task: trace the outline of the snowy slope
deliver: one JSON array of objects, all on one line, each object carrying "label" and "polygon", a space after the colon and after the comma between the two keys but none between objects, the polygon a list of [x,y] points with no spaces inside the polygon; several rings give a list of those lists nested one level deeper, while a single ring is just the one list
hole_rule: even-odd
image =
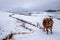
[{"label": "snowy slope", "polygon": [[[54,19],[53,18],[54,22],[53,29],[53,34],[50,34],[50,32],[47,36],[46,32],[43,32],[43,30],[36,27],[28,24],[26,22],[26,27],[30,28],[34,30],[34,32],[29,34],[18,34],[13,36],[13,40],[60,40],[60,30],[59,26],[60,24],[60,20]],[[10,17],[8,16],[12,14],[13,13],[4,12],[0,11],[0,40],[1,40],[5,37],[12,32],[14,33],[15,32],[29,32],[29,30],[25,29],[19,25],[23,22],[18,23],[16,19]],[[37,21],[40,25],[41,26],[42,26],[42,22],[43,18],[47,17],[47,15],[43,16],[42,15],[38,16],[29,16],[14,14],[16,15],[11,15],[14,17],[22,19],[27,21],[36,25]]]}]

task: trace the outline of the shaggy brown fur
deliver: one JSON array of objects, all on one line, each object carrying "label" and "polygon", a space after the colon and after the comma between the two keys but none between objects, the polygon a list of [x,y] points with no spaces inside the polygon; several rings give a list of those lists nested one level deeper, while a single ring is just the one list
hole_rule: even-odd
[{"label": "shaggy brown fur", "polygon": [[52,34],[52,30],[53,22],[52,18],[44,18],[43,21],[43,26],[45,31],[46,29],[48,35],[48,30],[49,28]]}]

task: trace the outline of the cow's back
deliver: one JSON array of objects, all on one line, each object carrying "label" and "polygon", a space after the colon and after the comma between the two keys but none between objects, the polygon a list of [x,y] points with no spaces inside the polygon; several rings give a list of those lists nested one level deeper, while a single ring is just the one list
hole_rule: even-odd
[{"label": "cow's back", "polygon": [[53,20],[50,18],[44,18],[43,21],[43,26],[47,26],[45,27],[53,25]]}]

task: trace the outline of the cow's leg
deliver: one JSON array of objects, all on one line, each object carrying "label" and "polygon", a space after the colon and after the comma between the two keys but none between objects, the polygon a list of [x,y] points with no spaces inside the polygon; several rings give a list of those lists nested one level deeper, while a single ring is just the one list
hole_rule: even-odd
[{"label": "cow's leg", "polygon": [[50,29],[52,35],[53,31],[52,33],[52,27]]},{"label": "cow's leg", "polygon": [[53,33],[51,28],[51,35]]},{"label": "cow's leg", "polygon": [[43,31],[45,31],[45,27],[44,26]]},{"label": "cow's leg", "polygon": [[48,35],[48,28],[46,28],[47,33]]}]

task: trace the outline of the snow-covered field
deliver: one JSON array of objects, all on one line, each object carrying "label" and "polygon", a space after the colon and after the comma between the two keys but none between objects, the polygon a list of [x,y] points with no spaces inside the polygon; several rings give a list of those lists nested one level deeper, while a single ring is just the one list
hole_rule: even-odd
[{"label": "snow-covered field", "polygon": [[[47,17],[48,16],[44,14],[39,16],[32,16],[34,15],[30,16],[22,15],[17,15],[19,14],[11,15],[13,16],[11,17],[8,16],[12,14],[13,13],[4,12],[0,11],[0,40],[1,40],[5,37],[12,32],[14,33],[17,32],[31,32],[29,30],[24,28],[21,26],[19,26],[23,23],[21,22],[20,22],[13,18],[12,17],[14,17],[21,19],[22,19],[36,25],[37,23],[37,21],[40,25],[41,26],[42,26],[42,22],[43,18]],[[43,30],[31,25],[26,23],[25,26],[31,29],[33,29],[33,32],[25,34],[17,34],[13,36],[13,40],[60,40],[60,26],[59,28],[60,24],[60,20],[53,18],[54,22],[53,29],[53,34],[50,34],[50,32],[47,36],[46,32],[43,31]]]}]

